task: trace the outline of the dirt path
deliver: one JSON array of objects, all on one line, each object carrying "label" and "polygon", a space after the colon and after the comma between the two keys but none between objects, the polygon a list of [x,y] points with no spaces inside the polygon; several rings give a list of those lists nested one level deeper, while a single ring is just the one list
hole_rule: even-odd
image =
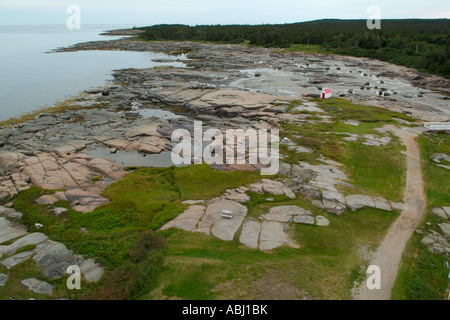
[{"label": "dirt path", "polygon": [[379,266],[381,270],[381,289],[377,290],[369,290],[366,285],[366,281],[363,282],[359,289],[359,293],[354,294],[354,298],[358,300],[389,300],[391,296],[399,265],[406,243],[416,228],[423,214],[425,206],[425,200],[421,166],[419,146],[414,138],[419,134],[408,128],[401,129],[403,130],[396,129],[396,132],[402,139],[407,148],[407,179],[406,190],[404,199],[405,207],[398,219],[394,222],[374,256],[370,264]]}]

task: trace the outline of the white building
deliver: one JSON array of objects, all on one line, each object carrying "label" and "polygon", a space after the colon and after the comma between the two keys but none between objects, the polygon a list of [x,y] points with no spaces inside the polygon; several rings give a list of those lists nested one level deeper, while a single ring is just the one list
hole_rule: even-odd
[{"label": "white building", "polygon": [[323,88],[321,95],[321,99],[327,99],[331,98],[332,94],[331,90],[328,88]]}]

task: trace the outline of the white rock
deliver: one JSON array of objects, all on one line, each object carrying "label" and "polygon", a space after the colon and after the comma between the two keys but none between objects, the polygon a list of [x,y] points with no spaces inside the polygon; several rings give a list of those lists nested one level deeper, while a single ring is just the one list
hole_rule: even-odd
[{"label": "white rock", "polygon": [[370,196],[364,195],[350,195],[346,197],[346,199],[347,205],[354,211],[360,209],[364,207],[375,207],[375,204],[373,200]]},{"label": "white rock", "polygon": [[345,200],[344,196],[341,193],[332,191],[322,191],[322,197],[324,200],[333,201],[340,202],[338,203],[344,204],[346,203]]},{"label": "white rock", "polygon": [[450,238],[450,223],[440,223],[442,224],[438,224],[438,225],[443,232],[445,237],[448,238]]},{"label": "white rock", "polygon": [[378,210],[379,209],[387,211],[392,211],[392,209],[389,203],[386,199],[380,197],[376,197],[374,198],[375,206]]},{"label": "white rock", "polygon": [[306,224],[311,224],[311,225],[315,223],[314,217],[305,215],[298,215],[293,218],[293,222],[297,223]]},{"label": "white rock", "polygon": [[316,224],[317,226],[321,226],[325,227],[330,225],[330,221],[326,218],[322,216],[317,216],[316,219]]},{"label": "white rock", "polygon": [[405,209],[405,205],[402,203],[391,202],[391,205],[393,209],[399,210],[403,210]]},{"label": "white rock", "polygon": [[87,282],[97,282],[100,280],[104,273],[104,267],[99,263],[92,259],[88,259],[81,264],[80,267],[81,272]]},{"label": "white rock", "polygon": [[445,211],[441,208],[433,208],[432,211],[433,214],[443,219],[447,219],[447,215]]},{"label": "white rock", "polygon": [[187,204],[191,205],[200,204],[204,204],[205,201],[203,200],[186,200],[181,203],[183,204]]},{"label": "white rock", "polygon": [[448,218],[450,219],[450,207],[444,207],[442,208],[446,213]]},{"label": "white rock", "polygon": [[312,213],[300,207],[296,206],[279,206],[277,207],[273,207],[269,209],[269,213],[264,215],[263,214],[264,219],[271,221],[285,222],[289,222],[292,221],[292,217],[298,215],[312,215]]}]

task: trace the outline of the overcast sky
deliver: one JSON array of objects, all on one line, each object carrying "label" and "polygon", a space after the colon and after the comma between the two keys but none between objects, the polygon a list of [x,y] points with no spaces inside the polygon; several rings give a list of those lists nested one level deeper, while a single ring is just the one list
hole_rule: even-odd
[{"label": "overcast sky", "polygon": [[34,25],[65,24],[69,15],[65,10],[71,5],[77,5],[81,9],[81,24],[114,24],[142,26],[165,23],[178,23],[194,25],[199,24],[233,24],[287,23],[313,20],[327,18],[352,19],[367,19],[370,15],[366,10],[371,4],[380,7],[382,19],[405,18],[450,18],[450,0],[338,0],[334,1],[330,0],[207,0],[87,0],[0,0],[0,25]]}]

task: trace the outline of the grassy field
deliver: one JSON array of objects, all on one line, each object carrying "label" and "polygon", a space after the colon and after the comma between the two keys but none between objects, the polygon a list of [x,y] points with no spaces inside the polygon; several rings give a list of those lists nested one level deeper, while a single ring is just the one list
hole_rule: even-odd
[{"label": "grassy field", "polygon": [[[442,300],[448,284],[447,276],[449,271],[445,266],[444,261],[450,262],[450,260],[442,255],[434,254],[429,251],[420,242],[424,235],[414,233],[407,245],[401,262],[397,279],[393,292],[393,299],[438,300]],[[427,202],[426,214],[418,229],[424,230],[427,234],[429,229],[433,230],[437,230],[438,218],[430,212],[435,207],[450,206],[450,174],[449,170],[436,166],[432,161],[430,155],[436,153],[443,153],[450,154],[450,136],[443,134],[433,134],[427,133],[418,138],[418,141],[421,149],[423,174],[424,179]]]},{"label": "grassy field", "polygon": [[290,236],[300,244],[301,250],[283,246],[270,252],[263,252],[245,247],[236,238],[230,242],[225,242],[210,236],[173,229],[162,232],[167,240],[167,249],[164,269],[161,274],[160,286],[140,298],[145,299],[351,299],[350,291],[354,282],[362,275],[360,266],[366,264],[360,252],[377,246],[387,228],[398,214],[371,209],[366,209],[353,213],[347,212],[343,216],[337,217],[312,207],[307,199],[292,200],[259,204],[265,208],[254,207],[254,210],[265,211],[269,206],[288,205],[297,205],[311,209],[316,213],[321,213],[331,221],[331,225],[326,228],[304,225],[291,225]]},{"label": "grassy field", "polygon": [[[284,161],[293,164],[299,161],[304,161],[314,164],[321,164],[317,159],[319,154],[327,158],[345,164],[345,170],[354,186],[358,187],[358,192],[367,194],[380,195],[392,201],[401,201],[403,197],[403,192],[406,181],[406,158],[400,153],[406,149],[399,141],[398,137],[391,135],[392,140],[388,145],[377,147],[363,145],[361,142],[348,142],[342,139],[346,136],[335,133],[370,134],[376,136],[382,135],[373,129],[380,128],[387,124],[398,125],[396,118],[400,118],[414,123],[414,119],[408,116],[381,108],[355,104],[343,99],[335,98],[321,101],[316,100],[320,107],[333,117],[333,121],[329,124],[324,122],[295,124],[287,123],[283,125],[283,134],[300,145],[306,146],[314,150],[314,153],[297,153],[287,150],[287,146],[281,145],[281,150],[289,156]],[[345,120],[357,120],[360,124],[355,126],[344,123]]]}]

